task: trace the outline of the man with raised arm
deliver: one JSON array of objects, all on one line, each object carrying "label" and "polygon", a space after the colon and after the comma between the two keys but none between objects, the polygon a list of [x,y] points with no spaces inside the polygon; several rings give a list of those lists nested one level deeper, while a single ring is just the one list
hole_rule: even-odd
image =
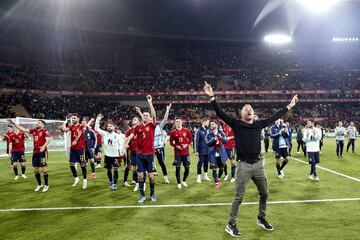
[{"label": "man with raised arm", "polygon": [[265,220],[266,206],[268,195],[268,191],[267,180],[264,169],[264,159],[260,158],[261,146],[261,133],[262,129],[270,125],[277,119],[286,114],[289,110],[295,106],[298,101],[297,95],[294,96],[289,105],[281,109],[270,117],[271,118],[260,120],[256,120],[253,108],[248,104],[244,105],[241,111],[241,119],[236,119],[231,117],[222,110],[216,100],[211,86],[205,82],[204,91],[209,98],[209,100],[218,116],[234,130],[237,158],[237,169],[235,179],[236,192],[232,204],[231,212],[229,218],[225,231],[233,237],[239,237],[240,233],[236,224],[239,208],[244,196],[247,183],[248,183],[251,178],[257,187],[260,196],[259,205],[259,212],[257,218],[257,224],[266,230],[272,231],[273,227]]}]

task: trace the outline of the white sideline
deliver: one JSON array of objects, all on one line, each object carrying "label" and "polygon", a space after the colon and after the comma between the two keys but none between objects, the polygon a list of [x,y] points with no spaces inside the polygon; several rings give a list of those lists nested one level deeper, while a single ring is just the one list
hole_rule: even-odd
[{"label": "white sideline", "polygon": [[[360,179],[350,176],[343,174],[327,168],[319,166],[316,167],[325,171],[327,171],[334,174],[350,179],[354,181],[360,182]],[[294,161],[297,161],[303,163],[308,164],[308,162],[304,161],[303,160],[292,157],[289,158],[296,160]]]},{"label": "white sideline", "polygon": [[[162,205],[135,205],[103,206],[90,206],[68,207],[63,207],[41,208],[20,208],[0,209],[0,212],[19,212],[40,211],[50,211],[73,210],[79,210],[114,209],[128,209],[151,208],[174,208],[193,207],[197,207],[220,206],[230,206],[232,203],[207,203],[203,204],[184,204]],[[360,198],[340,198],[338,199],[334,199],[302,200],[298,200],[276,201],[271,201],[267,204],[284,204],[307,203],[311,203],[330,202],[353,201],[360,201]],[[257,205],[259,202],[245,202],[241,205]]]}]

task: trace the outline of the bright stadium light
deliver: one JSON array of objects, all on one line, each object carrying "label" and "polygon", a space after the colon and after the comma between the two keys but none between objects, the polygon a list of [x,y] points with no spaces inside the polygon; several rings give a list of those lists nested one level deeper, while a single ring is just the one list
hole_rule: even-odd
[{"label": "bright stadium light", "polygon": [[341,1],[342,0],[296,0],[305,7],[309,9],[310,11],[318,13],[324,12],[326,11]]},{"label": "bright stadium light", "polygon": [[359,38],[357,37],[333,37],[332,40],[332,42],[337,42],[341,43],[346,42],[348,43],[359,42]]},{"label": "bright stadium light", "polygon": [[281,34],[270,34],[272,35],[267,35],[264,37],[264,41],[268,43],[275,44],[284,44],[288,43],[292,41],[292,38],[290,36]]}]

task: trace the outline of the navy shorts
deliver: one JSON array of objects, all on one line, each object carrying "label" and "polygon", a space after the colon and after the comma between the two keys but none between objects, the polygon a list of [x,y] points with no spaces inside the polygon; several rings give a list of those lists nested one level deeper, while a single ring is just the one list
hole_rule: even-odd
[{"label": "navy shorts", "polygon": [[221,160],[221,157],[220,156],[218,157],[213,158],[210,162],[210,169],[214,169],[212,170],[218,169],[222,169],[224,168],[224,164]]},{"label": "navy shorts", "polygon": [[33,153],[32,159],[32,163],[33,167],[47,167],[47,161],[48,155],[47,151],[45,151],[41,153]]},{"label": "navy shorts", "polygon": [[88,151],[86,149],[85,154],[85,160],[87,161],[93,159],[94,159],[95,156],[94,151],[90,151],[92,150]]},{"label": "navy shorts", "polygon": [[136,166],[137,162],[137,152],[135,151],[130,151],[130,163],[132,166]]},{"label": "navy shorts", "polygon": [[314,162],[315,160],[315,164],[318,164],[320,161],[320,156],[319,152],[307,152],[309,160],[309,164],[311,164],[313,160]]},{"label": "navy shorts", "polygon": [[105,156],[104,160],[105,168],[110,169],[114,167],[116,168],[120,167],[120,164],[119,157],[113,157]]},{"label": "navy shorts", "polygon": [[180,167],[181,165],[182,163],[184,167],[186,167],[190,166],[190,162],[189,155],[185,155],[181,156],[175,156],[176,167]]},{"label": "navy shorts", "polygon": [[154,155],[152,154],[150,155],[137,155],[136,164],[137,168],[137,172],[139,172],[139,173],[147,171],[148,173],[152,173],[155,171],[154,164]]},{"label": "navy shorts", "polygon": [[73,163],[80,163],[85,161],[84,150],[70,150],[70,162]]},{"label": "navy shorts", "polygon": [[97,154],[102,152],[102,145],[100,144],[96,146],[95,151],[95,155],[97,155]]},{"label": "navy shorts", "polygon": [[281,157],[286,158],[289,156],[287,148],[278,148],[278,150],[276,152],[276,159],[280,159]]},{"label": "navy shorts", "polygon": [[14,162],[18,162],[23,163],[21,162],[26,162],[25,156],[24,152],[13,152],[11,155],[13,163]]}]

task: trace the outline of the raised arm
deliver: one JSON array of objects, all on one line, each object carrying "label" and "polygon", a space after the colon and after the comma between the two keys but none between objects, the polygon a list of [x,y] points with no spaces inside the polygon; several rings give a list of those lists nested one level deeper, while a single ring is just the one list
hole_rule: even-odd
[{"label": "raised arm", "polygon": [[89,128],[91,128],[92,123],[96,120],[93,118],[92,118],[88,121],[87,126]]},{"label": "raised arm", "polygon": [[142,121],[143,118],[143,115],[140,108],[136,106],[134,109],[135,109],[135,110],[139,115]]},{"label": "raised arm", "polygon": [[101,114],[98,114],[96,118],[95,125],[95,131],[96,131],[102,136],[103,136],[107,133],[105,131],[100,128],[100,122],[103,117]]},{"label": "raised arm", "polygon": [[172,103],[168,104],[170,105],[167,105],[165,114],[163,119],[160,123],[159,125],[161,130],[162,129],[163,129],[166,124],[168,120],[170,109],[172,105]]},{"label": "raised arm", "polygon": [[224,112],[216,101],[215,98],[212,87],[206,82],[205,81],[204,91],[207,95],[209,98],[209,100],[213,107],[217,115],[218,116],[227,124],[231,127],[235,127],[234,126],[237,122],[237,120],[236,119],[231,117]]},{"label": "raised arm", "polygon": [[292,99],[290,103],[285,107],[276,112],[270,117],[266,119],[260,121],[262,125],[262,128],[264,128],[268,126],[274,122],[278,119],[285,115],[285,114],[297,104],[298,100],[298,98],[296,94]]},{"label": "raised arm", "polygon": [[12,119],[8,119],[8,122],[14,126],[22,132],[30,133],[30,130],[18,124],[14,121]]},{"label": "raised arm", "polygon": [[156,116],[156,112],[152,102],[152,97],[151,95],[147,95],[147,99],[150,111],[150,113],[152,117],[153,124],[156,125],[157,118]]}]

